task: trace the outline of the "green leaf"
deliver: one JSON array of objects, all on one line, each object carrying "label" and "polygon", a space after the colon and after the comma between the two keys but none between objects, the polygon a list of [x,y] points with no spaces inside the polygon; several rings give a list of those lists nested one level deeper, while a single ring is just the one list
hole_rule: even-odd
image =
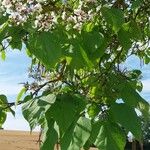
[{"label": "green leaf", "polygon": [[75,38],[72,38],[69,43],[70,47],[69,45],[67,48],[66,54],[65,54],[67,58],[71,58],[67,61],[70,66],[73,69],[89,68],[89,69],[93,68],[95,64],[97,64],[98,59],[99,59],[103,56],[104,52],[107,47],[107,42],[103,35],[97,30],[95,32],[95,30],[87,33],[84,31],[83,31],[79,34],[74,34],[76,35]]},{"label": "green leaf", "polygon": [[2,13],[0,9],[0,25],[1,25],[7,21],[8,20],[8,16],[4,16],[3,13],[3,11]]},{"label": "green leaf", "polygon": [[120,98],[122,98],[125,103],[130,106],[136,107],[139,99],[140,100],[141,100],[141,96],[134,90],[136,89],[133,89],[129,82],[128,82],[124,80],[124,82],[121,78],[120,83],[117,87],[116,87],[120,94],[119,93]]},{"label": "green leaf", "polygon": [[142,0],[134,0],[132,3],[131,9],[132,8],[134,10],[138,8],[138,6],[139,8],[142,3],[143,3]]},{"label": "green leaf", "polygon": [[150,37],[150,24],[149,26],[145,26],[144,31],[144,32],[146,36]]},{"label": "green leaf", "polygon": [[134,108],[129,106],[125,104],[121,104],[123,103],[119,104],[115,104],[111,106],[110,111],[111,119],[115,120],[114,121],[119,123],[120,124],[126,129],[127,133],[130,131],[134,136],[137,140],[141,140],[141,125],[140,120],[136,113]]},{"label": "green leaf", "polygon": [[41,110],[38,106],[37,101],[37,100],[32,101],[34,100],[30,101],[29,101],[24,104],[22,108],[22,112],[25,119],[26,119],[30,126],[30,130],[32,131],[38,124],[38,119],[40,119],[42,114],[42,110],[44,113],[44,109]]},{"label": "green leaf", "polygon": [[118,33],[118,38],[120,43],[124,49],[124,50],[128,52],[129,48],[130,49],[132,45],[131,39],[130,41],[130,36],[129,32],[125,31],[122,27]]},{"label": "green leaf", "polygon": [[122,80],[121,82],[123,82],[119,85],[118,86],[119,89],[118,89],[120,93],[120,96],[125,103],[130,106],[134,108],[136,108],[140,110],[145,117],[148,117],[148,113],[150,109],[150,107],[149,103],[144,100],[135,89],[133,89],[131,85],[129,83]]},{"label": "green leaf", "polygon": [[[69,66],[72,70],[75,69],[80,69],[84,67],[89,67],[88,61],[89,59],[87,56],[86,52],[82,49],[81,48],[80,42],[79,39],[72,39],[71,41],[71,45],[68,49],[68,51],[66,55],[67,62],[69,65]],[[86,56],[85,57],[85,58],[82,57]],[[86,58],[87,60],[87,61],[85,60]],[[81,53],[82,51],[82,55]]]},{"label": "green leaf", "polygon": [[150,105],[147,101],[143,100],[144,101],[139,101],[137,108],[137,109],[141,110],[139,111],[143,114],[143,118],[144,116],[146,120],[149,116],[150,109]]},{"label": "green leaf", "polygon": [[87,110],[89,117],[91,117],[92,118],[97,116],[100,111],[100,109],[98,105],[94,103],[92,104],[88,107],[88,112]]},{"label": "green leaf", "polygon": [[15,104],[17,107],[18,102],[20,101],[22,97],[25,93],[27,90],[25,87],[23,87],[18,94],[17,97]]},{"label": "green leaf", "polygon": [[12,108],[8,107],[8,101],[6,96],[4,95],[0,95],[0,108],[4,109],[2,110],[6,112],[11,112],[13,116],[15,116],[15,112]]},{"label": "green leaf", "polygon": [[5,95],[0,95],[0,105],[5,104],[7,104],[8,103],[7,98]]},{"label": "green leaf", "polygon": [[112,28],[116,34],[118,31],[119,31],[125,21],[124,19],[124,15],[122,10],[121,9],[113,8],[103,7],[102,9],[102,13],[107,23],[112,26]]},{"label": "green leaf", "polygon": [[142,73],[140,70],[135,69],[133,70],[132,71],[132,78],[138,79],[137,78],[141,77]]},{"label": "green leaf", "polygon": [[150,57],[147,55],[145,55],[144,58],[144,62],[145,64],[149,64],[150,62]]},{"label": "green leaf", "polygon": [[27,102],[23,104],[22,108],[22,112],[24,117],[28,122],[30,126],[31,132],[37,125],[42,124],[43,124],[43,121],[45,117],[45,114],[51,105],[53,102],[54,104],[55,98],[53,94],[50,94],[46,96],[41,96],[27,101]]},{"label": "green leaf", "polygon": [[91,121],[88,119],[84,117],[81,117],[78,121],[74,131],[73,139],[71,144],[69,148],[69,150],[76,149],[76,150],[80,150],[84,145],[90,136],[91,130]]},{"label": "green leaf", "polygon": [[80,52],[88,67],[92,69],[93,65],[93,63],[91,62],[83,48],[80,46]]},{"label": "green leaf", "polygon": [[90,148],[92,144],[93,145],[94,144],[96,140],[99,133],[99,131],[101,127],[101,122],[99,121],[91,121],[91,124],[92,128],[90,136],[88,140],[87,141],[84,146],[86,150],[87,149]]},{"label": "green leaf", "polygon": [[81,42],[83,46],[82,46],[87,55],[89,59],[93,62],[98,58],[102,57],[104,53],[107,46],[107,44],[106,39],[105,39],[103,34],[99,33],[100,32],[96,30],[95,32],[95,30],[91,32],[83,32],[81,33],[82,41],[83,42]]},{"label": "green leaf", "polygon": [[0,44],[5,38],[5,36],[7,32],[8,26],[8,22],[7,21],[1,25],[0,26]]},{"label": "green leaf", "polygon": [[58,135],[55,129],[54,128],[54,120],[49,118],[48,117],[47,122],[44,128],[42,138],[42,143],[40,147],[41,150],[53,150],[56,143],[57,143],[58,139]]},{"label": "green leaf", "polygon": [[84,25],[84,30],[87,32],[91,32],[93,30],[94,26],[95,26],[93,22],[91,22]]},{"label": "green leaf", "polygon": [[10,45],[12,49],[15,49],[22,50],[22,45],[23,47],[22,40],[26,35],[28,33],[24,30],[22,26],[10,26],[8,31],[9,33],[10,38],[11,36],[11,40]]},{"label": "green leaf", "polygon": [[2,126],[6,120],[7,115],[5,111],[3,111],[0,107],[0,128],[2,128]]},{"label": "green leaf", "polygon": [[32,58],[32,55],[28,49],[26,47],[26,55]]},{"label": "green leaf", "polygon": [[60,131],[60,133],[64,134],[65,132],[69,127],[72,123],[76,117],[76,115],[79,115],[85,108],[85,103],[82,98],[83,97],[81,97],[77,95],[72,96],[72,95],[65,94],[63,95],[57,96],[57,99],[55,103],[50,107],[49,112],[49,116],[53,117],[54,119],[57,123],[59,127]]},{"label": "green leaf", "polygon": [[28,95],[24,97],[23,102],[24,103],[31,100],[33,97],[32,95]]},{"label": "green leaf", "polygon": [[143,86],[142,82],[138,81],[140,82],[137,82],[136,87],[136,89],[140,92],[142,92],[143,88]]},{"label": "green leaf", "polygon": [[67,150],[72,140],[75,127],[78,120],[79,115],[78,117],[77,115],[77,117],[75,117],[73,122],[72,123],[66,131],[60,140],[61,148],[61,150]]},{"label": "green leaf", "polygon": [[[131,21],[129,30],[130,36],[133,40],[134,38],[134,41],[137,41],[142,40],[143,36],[142,38],[142,32],[144,31],[140,28],[141,27],[137,25],[139,24],[135,23],[137,22]],[[136,31],[136,32],[135,33],[135,31]]]},{"label": "green leaf", "polygon": [[1,52],[1,57],[4,62],[6,58],[6,53],[3,49]]},{"label": "green leaf", "polygon": [[124,150],[125,145],[126,141],[126,137],[124,133],[120,127],[119,126],[108,121],[106,122],[102,122],[100,128],[99,133],[96,140],[94,144],[97,145],[95,146],[102,150]]},{"label": "green leaf", "polygon": [[62,41],[58,38],[57,34],[48,32],[44,32],[40,33],[36,33],[32,35],[31,34],[29,39],[28,46],[29,47],[27,47],[31,53],[37,57],[47,68],[53,68],[56,64],[57,63],[61,60],[62,56],[62,50],[60,41]]}]

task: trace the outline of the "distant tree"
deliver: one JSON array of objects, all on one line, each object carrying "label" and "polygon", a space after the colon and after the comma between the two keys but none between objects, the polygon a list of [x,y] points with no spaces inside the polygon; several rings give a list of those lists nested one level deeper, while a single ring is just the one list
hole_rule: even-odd
[{"label": "distant tree", "polygon": [[142,118],[142,130],[143,142],[145,145],[149,145],[150,147],[150,116],[148,120],[144,120],[146,119]]}]

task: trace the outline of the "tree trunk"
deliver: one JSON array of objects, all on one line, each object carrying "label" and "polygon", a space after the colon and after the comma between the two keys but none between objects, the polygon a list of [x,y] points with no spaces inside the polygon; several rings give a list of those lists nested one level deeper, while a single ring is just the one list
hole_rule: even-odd
[{"label": "tree trunk", "polygon": [[133,141],[132,144],[132,150],[136,150],[136,141]]},{"label": "tree trunk", "polygon": [[140,150],[144,150],[143,147],[143,142],[139,142],[140,148]]}]

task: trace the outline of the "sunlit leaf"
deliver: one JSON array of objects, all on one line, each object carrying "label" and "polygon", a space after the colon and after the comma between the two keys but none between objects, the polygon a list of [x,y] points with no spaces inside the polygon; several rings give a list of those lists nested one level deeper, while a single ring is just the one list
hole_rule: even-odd
[{"label": "sunlit leaf", "polygon": [[24,86],[20,91],[17,96],[16,103],[15,105],[17,105],[19,101],[20,101],[22,97],[25,93],[27,90]]},{"label": "sunlit leaf", "polygon": [[1,57],[4,62],[6,58],[6,54],[4,50],[2,50],[1,53]]},{"label": "sunlit leaf", "polygon": [[0,128],[2,128],[2,126],[6,120],[7,115],[5,111],[3,111],[0,107]]}]

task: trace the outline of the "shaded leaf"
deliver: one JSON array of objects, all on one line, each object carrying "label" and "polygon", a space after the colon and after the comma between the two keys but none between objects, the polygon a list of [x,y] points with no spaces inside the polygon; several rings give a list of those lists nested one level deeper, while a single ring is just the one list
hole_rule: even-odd
[{"label": "shaded leaf", "polygon": [[135,89],[133,89],[131,85],[127,82],[123,81],[122,82],[118,87],[120,89],[118,89],[120,93],[120,96],[126,104],[134,108],[138,108],[143,114],[146,118],[150,109],[150,107],[149,103],[144,100]]},{"label": "shaded leaf", "polygon": [[54,101],[55,101],[55,99],[53,95],[50,94],[46,96],[41,96],[34,99],[32,99],[23,104],[22,111],[24,117],[28,122],[30,126],[30,129],[33,130],[37,125],[42,124],[43,124],[43,119],[45,118],[45,114],[46,112]]},{"label": "shaded leaf", "polygon": [[41,150],[53,150],[55,145],[56,144],[58,140],[58,136],[56,130],[54,128],[54,120],[49,118],[48,117],[47,122],[45,125],[43,132],[42,139],[42,143],[40,147]]},{"label": "shaded leaf", "polygon": [[143,3],[142,0],[134,0],[132,3],[131,9],[132,8],[134,10],[138,8],[138,6],[139,8],[142,3]]},{"label": "shaded leaf", "polygon": [[99,133],[96,140],[94,144],[100,149],[105,150],[124,150],[125,145],[126,141],[126,137],[124,133],[120,127],[119,126],[108,121],[106,122],[102,122],[101,125],[99,132]]},{"label": "shaded leaf", "polygon": [[[123,103],[119,104],[115,104],[111,106],[110,110],[110,114],[112,118],[111,119],[120,124],[126,129],[127,133],[130,131],[131,133],[132,131],[132,133],[136,139],[141,140],[141,125],[140,120],[136,113],[134,108],[129,106],[125,104],[121,104]],[[133,121],[130,121],[131,120]]]},{"label": "shaded leaf", "polygon": [[45,32],[43,32],[38,34],[36,33],[32,35],[30,35],[30,38],[28,43],[28,47],[29,51],[33,54],[48,68],[53,68],[56,64],[57,63],[61,60],[62,54],[62,50],[60,40],[55,33]]},{"label": "shaded leaf", "polygon": [[0,105],[5,104],[7,104],[8,103],[7,98],[5,95],[0,95]]},{"label": "shaded leaf", "polygon": [[115,30],[113,31],[117,33],[120,29],[125,21],[124,19],[124,15],[122,10],[121,9],[113,8],[103,7],[102,9],[102,13],[107,23],[112,26],[112,29]]},{"label": "shaded leaf", "polygon": [[90,136],[91,132],[91,121],[88,119],[84,117],[81,117],[78,121],[74,131],[73,138],[72,142],[69,148],[69,150],[76,149],[76,150],[80,150],[84,145]]},{"label": "shaded leaf", "polygon": [[75,119],[74,117],[74,120],[67,130],[66,131],[62,137],[60,141],[61,146],[61,150],[67,150],[72,140],[74,131],[78,118],[77,116]]},{"label": "shaded leaf", "polygon": [[87,32],[82,32],[81,35],[82,39],[82,43],[84,51],[86,52],[89,59],[93,62],[98,58],[102,57],[104,53],[107,46],[107,44],[106,39],[105,39],[103,34],[99,33],[96,29],[96,32],[94,29],[94,31],[86,33]]},{"label": "shaded leaf", "polygon": [[56,101],[51,107],[49,110],[49,116],[52,116],[57,123],[59,127],[60,131],[60,133],[64,134],[65,132],[69,127],[72,123],[76,117],[76,115],[79,115],[81,111],[83,111],[85,108],[85,103],[81,96],[75,95],[73,96],[68,94],[64,94],[64,95],[57,96],[57,100]]},{"label": "shaded leaf", "polygon": [[131,48],[132,44],[130,37],[130,36],[129,32],[125,31],[123,28],[119,30],[121,31],[118,32],[118,38],[120,43],[125,50],[126,51],[127,51]]}]

